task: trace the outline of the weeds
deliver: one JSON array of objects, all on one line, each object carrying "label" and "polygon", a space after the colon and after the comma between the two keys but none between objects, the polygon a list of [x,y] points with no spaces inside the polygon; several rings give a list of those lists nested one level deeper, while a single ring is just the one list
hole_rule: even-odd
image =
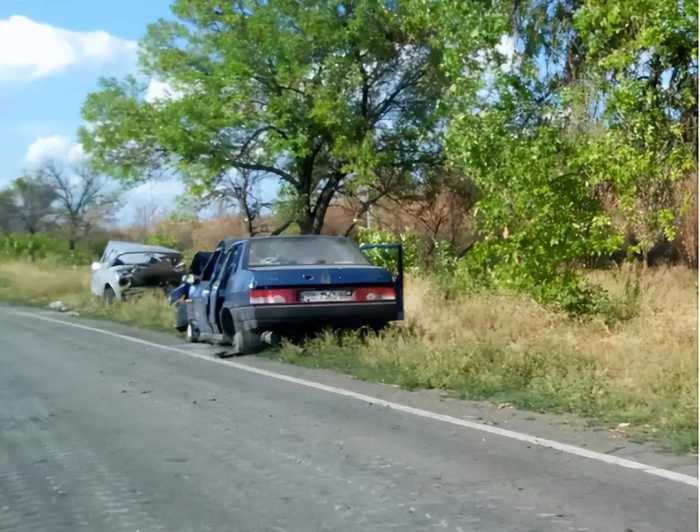
[{"label": "weeds", "polygon": [[22,260],[41,261],[45,262],[49,260],[54,263],[61,264],[75,265],[88,263],[94,254],[93,250],[83,247],[79,249],[69,250],[68,241],[51,237],[45,234],[26,235],[22,234],[8,234],[0,238],[0,258],[5,258],[9,260]]}]

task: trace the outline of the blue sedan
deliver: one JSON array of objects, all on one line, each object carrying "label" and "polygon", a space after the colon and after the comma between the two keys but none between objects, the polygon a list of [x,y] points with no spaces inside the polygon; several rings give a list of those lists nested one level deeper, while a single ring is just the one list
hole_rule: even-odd
[{"label": "blue sedan", "polygon": [[[213,252],[200,252],[194,257],[191,272],[184,283],[171,293],[171,301],[178,304],[176,323],[177,328],[186,332],[188,340],[192,342],[207,340],[233,346],[233,352],[238,354],[253,353],[274,342],[278,335],[296,335],[324,328],[354,328],[368,326],[377,329],[391,321],[403,319],[403,290],[402,251],[400,245],[392,244],[366,246],[362,249],[347,238],[327,236],[276,236],[222,241]],[[372,247],[388,248],[396,251],[398,255],[396,275],[371,263],[362,251]]]}]

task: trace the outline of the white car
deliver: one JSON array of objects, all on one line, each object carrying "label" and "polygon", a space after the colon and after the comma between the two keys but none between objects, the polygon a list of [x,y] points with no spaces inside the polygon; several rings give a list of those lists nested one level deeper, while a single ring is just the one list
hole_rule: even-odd
[{"label": "white car", "polygon": [[168,289],[178,285],[181,281],[184,271],[181,252],[165,247],[118,241],[109,241],[100,260],[92,264],[91,289],[93,294],[104,299],[107,303],[111,303],[115,300],[123,300],[126,296],[142,292],[147,287],[160,287]]}]

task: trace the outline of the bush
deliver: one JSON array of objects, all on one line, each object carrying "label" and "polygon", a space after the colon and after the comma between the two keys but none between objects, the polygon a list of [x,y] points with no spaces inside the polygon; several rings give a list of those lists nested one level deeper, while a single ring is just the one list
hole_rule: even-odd
[{"label": "bush", "polygon": [[[624,297],[612,298],[603,288],[584,278],[580,272],[571,268],[563,268],[552,272],[550,265],[533,262],[526,269],[518,262],[503,261],[498,254],[493,254],[493,246],[476,244],[468,256],[457,258],[447,241],[435,241],[431,256],[421,255],[417,236],[409,231],[399,235],[385,230],[362,228],[359,233],[359,244],[402,243],[404,247],[404,269],[415,276],[428,275],[440,288],[444,296],[451,299],[463,295],[489,291],[501,291],[530,294],[538,301],[557,310],[562,310],[572,316],[600,315],[608,325],[634,317],[638,308],[639,286],[634,287],[634,280],[630,278]],[[374,249],[366,251],[373,263],[396,272],[396,254],[388,250]]]},{"label": "bush", "polygon": [[[399,235],[380,229],[360,228],[358,239],[360,244],[376,244],[401,243],[403,248],[404,258],[404,271],[417,273],[419,268],[418,265],[418,241],[416,235],[411,232],[406,232]],[[373,263],[386,269],[393,272],[397,272],[397,256],[394,251],[383,249],[372,249],[365,252]]]},{"label": "bush", "polygon": [[71,251],[67,240],[55,238],[45,234],[9,234],[0,239],[0,259],[11,260],[19,259],[44,260],[61,264],[86,264],[90,262],[94,254],[88,249],[80,248]]},{"label": "bush", "polygon": [[151,245],[160,246],[173,249],[180,249],[180,243],[179,239],[173,236],[161,233],[157,233],[146,238],[145,244]]}]

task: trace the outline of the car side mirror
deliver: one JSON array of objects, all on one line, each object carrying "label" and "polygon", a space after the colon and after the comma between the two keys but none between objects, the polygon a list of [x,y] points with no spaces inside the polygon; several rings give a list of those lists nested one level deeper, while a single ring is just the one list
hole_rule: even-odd
[{"label": "car side mirror", "polygon": [[91,265],[91,269],[93,272],[98,270],[101,269],[102,265],[100,262],[93,262]]}]

